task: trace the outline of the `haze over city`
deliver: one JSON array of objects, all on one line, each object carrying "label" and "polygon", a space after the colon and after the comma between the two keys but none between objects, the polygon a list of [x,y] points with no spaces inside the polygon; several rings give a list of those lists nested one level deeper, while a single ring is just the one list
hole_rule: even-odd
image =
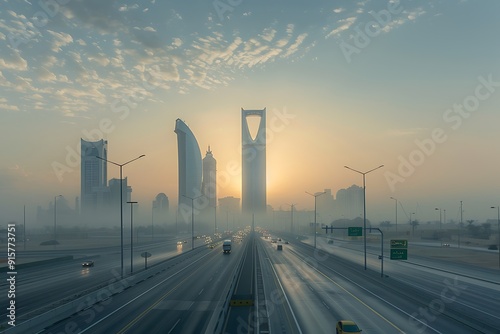
[{"label": "haze over city", "polygon": [[0,0],[0,140],[3,144],[0,165],[0,265],[3,306],[0,315],[0,333],[167,333],[171,334],[204,333],[350,333],[500,333],[500,154],[500,112],[500,1],[318,0],[201,0],[179,1],[149,0]]},{"label": "haze over city", "polygon": [[[145,157],[123,169],[133,189],[132,199],[147,211],[157,193],[165,193],[174,207],[178,197],[177,142],[174,130],[176,118],[183,119],[196,136],[203,156],[209,145],[217,161],[218,197],[241,197],[241,109],[267,109],[267,204],[287,211],[293,202],[298,210],[313,210],[315,200],[305,193],[331,189],[333,194],[354,184],[362,186],[362,176],[343,167],[366,171],[383,164],[383,168],[367,175],[367,218],[376,223],[394,218],[394,196],[421,221],[439,220],[435,207],[447,209],[448,219],[459,220],[460,200],[464,205],[464,219],[484,220],[497,218],[491,206],[499,205],[498,107],[500,100],[500,48],[497,43],[499,2],[485,1],[479,6],[471,2],[293,1],[242,1],[231,7],[217,7],[214,2],[201,1],[172,4],[154,0],[141,2],[77,1],[45,8],[36,3],[4,1],[0,18],[0,105],[2,129],[0,137],[4,144],[0,170],[0,224],[22,220],[25,204],[29,221],[35,219],[37,205],[45,208],[61,193],[72,206],[80,191],[79,139],[108,140],[108,159],[121,164],[144,153]],[[119,178],[119,168],[108,164],[108,178]]]}]

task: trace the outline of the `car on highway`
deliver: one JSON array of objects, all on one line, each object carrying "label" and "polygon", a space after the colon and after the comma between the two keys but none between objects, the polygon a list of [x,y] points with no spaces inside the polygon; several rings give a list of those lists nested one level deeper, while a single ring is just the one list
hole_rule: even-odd
[{"label": "car on highway", "polygon": [[329,241],[328,239],[328,244],[333,244],[333,240],[331,238]]},{"label": "car on highway", "polygon": [[82,264],[82,267],[93,267],[94,265],[94,261],[90,260],[86,260],[88,261],[84,261]]},{"label": "car on highway", "polygon": [[336,327],[336,334],[342,334],[347,333],[352,334],[361,333],[362,330],[360,329],[359,328],[355,322],[350,320],[341,320],[337,322]]},{"label": "car on highway", "polygon": [[184,243],[182,241],[178,241],[177,244],[177,245],[181,245]]}]

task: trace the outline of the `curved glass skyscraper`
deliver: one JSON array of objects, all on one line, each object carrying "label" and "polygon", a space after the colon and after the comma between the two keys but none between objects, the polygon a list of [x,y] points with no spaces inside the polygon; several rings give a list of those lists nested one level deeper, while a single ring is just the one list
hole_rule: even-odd
[{"label": "curved glass skyscraper", "polygon": [[187,125],[181,120],[177,118],[174,132],[177,134],[178,148],[178,160],[179,182],[179,190],[178,194],[179,198],[179,207],[182,205],[191,208],[191,200],[185,197],[195,198],[201,195],[202,169],[202,163],[201,152],[197,141],[194,135]]}]

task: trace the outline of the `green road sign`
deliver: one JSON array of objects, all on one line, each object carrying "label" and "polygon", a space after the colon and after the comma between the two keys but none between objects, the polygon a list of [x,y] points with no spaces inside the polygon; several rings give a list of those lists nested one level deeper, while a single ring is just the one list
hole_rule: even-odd
[{"label": "green road sign", "polygon": [[348,227],[348,236],[362,236],[362,227]]},{"label": "green road sign", "polygon": [[407,249],[391,249],[390,252],[390,259],[393,260],[407,260],[407,254],[408,256]]},{"label": "green road sign", "polygon": [[390,244],[390,248],[393,249],[406,249],[408,248],[408,244],[407,240],[399,240],[391,239]]}]

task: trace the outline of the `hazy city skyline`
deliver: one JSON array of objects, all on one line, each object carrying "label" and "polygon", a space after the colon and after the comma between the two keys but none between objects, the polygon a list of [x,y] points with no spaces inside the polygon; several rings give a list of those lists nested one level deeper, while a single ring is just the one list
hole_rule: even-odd
[{"label": "hazy city skyline", "polygon": [[[267,109],[267,203],[276,208],[295,202],[297,210],[314,208],[314,198],[304,193],[332,189],[332,193],[355,184],[362,186],[362,176],[343,167],[366,171],[383,164],[383,168],[367,175],[367,218],[375,223],[394,219],[394,196],[421,221],[440,219],[436,207],[447,210],[447,219],[458,221],[460,200],[464,205],[464,219],[496,219],[496,211],[489,207],[500,205],[498,170],[500,165],[498,132],[500,92],[500,46],[495,44],[500,3],[488,0],[478,5],[466,0],[455,3],[376,1],[311,1],[243,2],[229,7],[217,7],[211,2],[169,4],[157,1],[120,4],[112,2],[78,1],[46,8],[37,3],[5,1],[0,16],[0,92],[3,156],[0,165],[0,224],[22,220],[24,204],[28,219],[34,220],[37,206],[46,207],[61,193],[71,205],[80,193],[80,140],[108,140],[108,159],[121,164],[142,154],[147,155],[136,163],[125,166],[122,173],[133,187],[132,200],[149,209],[156,195],[164,192],[171,203],[178,203],[177,139],[174,130],[176,118],[181,118],[194,133],[202,150],[209,146],[217,158],[217,197],[241,197],[241,109]],[[108,164],[108,180],[119,177],[119,167]]]}]

